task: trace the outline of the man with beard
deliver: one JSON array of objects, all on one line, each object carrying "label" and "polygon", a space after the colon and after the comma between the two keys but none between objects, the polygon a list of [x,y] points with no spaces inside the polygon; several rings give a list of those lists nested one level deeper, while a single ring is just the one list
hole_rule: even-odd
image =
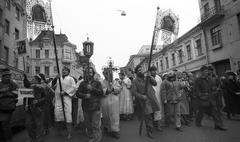
[{"label": "man with beard", "polygon": [[155,66],[151,66],[153,67],[150,67],[149,71],[150,71],[152,77],[154,77],[155,81],[156,79],[157,85],[155,86],[153,86],[155,93],[155,95],[157,99],[157,103],[160,109],[159,111],[155,111],[154,114],[154,123],[158,132],[159,130],[160,132],[162,131],[161,126],[161,120],[163,116],[163,109],[161,97],[160,91],[160,87],[162,83],[162,80],[160,76],[158,76],[156,70],[157,72],[157,68]]},{"label": "man with beard", "polygon": [[2,142],[11,142],[12,138],[12,134],[10,122],[11,120],[12,114],[16,107],[17,99],[18,96],[17,95],[14,91],[16,91],[18,87],[16,83],[14,83],[11,79],[11,74],[9,69],[5,68],[6,69],[2,69],[0,73],[2,74],[2,80],[0,83],[0,139],[4,141]]},{"label": "man with beard", "polygon": [[[157,102],[156,101],[157,99],[155,95],[155,92],[152,86],[156,86],[157,84],[157,83],[153,77],[148,73],[146,77],[144,77],[141,66],[138,65],[135,69],[136,77],[133,81],[132,86],[132,93],[136,98],[137,112],[141,121],[141,125],[143,120],[144,120],[146,125],[147,135],[149,138],[153,138],[152,134],[153,132],[153,112],[157,111],[161,110],[160,109]],[[145,82],[148,80],[150,82]],[[148,86],[146,86],[144,85],[148,84]],[[147,87],[147,90],[146,88],[144,87]],[[140,130],[141,132],[141,127]]]},{"label": "man with beard", "polygon": [[201,127],[201,122],[204,114],[207,114],[212,116],[215,124],[215,129],[223,131],[225,131],[228,129],[223,128],[223,123],[219,112],[217,108],[217,103],[218,87],[212,77],[209,76],[209,68],[206,66],[202,66],[200,70],[201,70],[201,74],[202,73],[200,77],[196,79],[194,88],[195,86],[195,91],[197,98],[199,101],[199,109],[197,113],[196,120],[196,126]]},{"label": "man with beard", "polygon": [[[61,107],[64,105],[64,113],[65,111],[66,121],[67,135],[67,139],[70,139],[72,136],[72,97],[75,93],[76,91],[76,87],[75,80],[69,75],[70,71],[70,70],[68,67],[64,66],[62,70],[62,75],[60,79],[61,79],[62,90],[60,90],[59,79],[57,80],[55,92],[55,106],[54,104],[55,110],[54,109],[55,117],[55,121],[58,123],[56,123],[60,129],[61,124],[64,120],[63,108]],[[61,96],[63,99],[64,104],[63,104],[62,105]],[[57,79],[59,77],[58,75]]]},{"label": "man with beard", "polygon": [[101,106],[100,101],[103,96],[103,91],[102,86],[100,82],[94,79],[95,72],[93,68],[91,67],[87,68],[88,72],[86,78],[87,79],[80,83],[79,87],[76,93],[76,96],[82,99],[82,106],[84,114],[84,121],[86,125],[87,131],[88,137],[89,135],[89,141],[87,142],[97,142],[101,141],[102,137],[101,126],[101,110],[100,112]]}]

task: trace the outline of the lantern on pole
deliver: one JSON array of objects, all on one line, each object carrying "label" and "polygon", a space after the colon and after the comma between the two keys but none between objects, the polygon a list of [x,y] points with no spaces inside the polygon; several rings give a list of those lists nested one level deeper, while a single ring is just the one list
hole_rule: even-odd
[{"label": "lantern on pole", "polygon": [[[87,42],[86,40],[83,44],[83,51],[84,55],[88,58],[88,62],[87,73],[87,77],[89,73],[90,62],[90,58],[93,54],[93,51],[94,43],[89,40],[89,37],[87,37]],[[88,81],[86,77],[85,80],[87,80]]]},{"label": "lantern on pole", "polygon": [[87,37],[87,42],[86,40],[83,44],[83,52],[85,56],[89,58],[93,55],[93,51],[94,43],[89,40],[89,37]]}]

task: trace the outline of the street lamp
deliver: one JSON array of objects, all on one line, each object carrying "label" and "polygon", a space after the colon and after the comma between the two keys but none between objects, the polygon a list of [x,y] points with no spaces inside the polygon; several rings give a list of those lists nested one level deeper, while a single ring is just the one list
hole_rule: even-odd
[{"label": "street lamp", "polygon": [[89,74],[90,60],[90,58],[93,54],[94,47],[94,43],[89,40],[89,37],[87,37],[87,42],[86,40],[83,44],[83,51],[84,55],[88,58],[88,62],[87,75]]}]

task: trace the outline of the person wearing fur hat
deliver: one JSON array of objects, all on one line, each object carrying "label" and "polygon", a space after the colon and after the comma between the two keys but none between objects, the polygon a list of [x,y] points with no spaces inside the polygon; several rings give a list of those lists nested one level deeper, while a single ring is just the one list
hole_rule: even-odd
[{"label": "person wearing fur hat", "polygon": [[223,131],[225,131],[228,129],[224,128],[223,127],[223,122],[221,118],[221,116],[217,108],[217,96],[219,92],[218,89],[218,87],[211,76],[209,76],[209,68],[206,66],[202,66],[200,70],[201,70],[201,76],[197,79],[196,80],[194,86],[196,95],[199,102],[199,109],[197,113],[196,120],[196,126],[201,127],[201,122],[204,115],[205,114],[210,114],[213,118],[215,129]]},{"label": "person wearing fur hat", "polygon": [[7,68],[3,69],[1,69],[0,72],[2,79],[2,80],[0,83],[0,139],[4,141],[2,142],[11,142],[12,138],[12,133],[11,129],[10,122],[12,115],[12,114],[16,107],[17,99],[18,96],[17,95],[14,91],[16,91],[18,87],[16,83],[14,83],[11,79],[11,74],[9,69]]},{"label": "person wearing fur hat", "polygon": [[226,81],[223,89],[225,90],[225,96],[224,94],[225,101],[226,107],[225,105],[224,111],[228,112],[227,113],[228,118],[230,119],[236,114],[240,114],[240,84],[238,81],[237,83],[236,74],[234,72],[228,71],[230,72],[226,72]]},{"label": "person wearing fur hat", "polygon": [[182,131],[181,124],[181,116],[180,107],[181,95],[180,90],[182,87],[181,88],[181,83],[177,80],[176,75],[173,71],[168,74],[168,76],[167,81],[166,81],[161,84],[161,88],[162,98],[165,105],[165,122],[167,126],[170,124],[170,121],[173,116],[174,116],[175,120],[175,124],[177,132],[178,131]]},{"label": "person wearing fur hat", "polygon": [[[156,101],[155,90],[154,92],[153,86],[156,86],[157,84],[156,80],[148,72],[146,78],[142,70],[142,66],[138,65],[135,69],[136,77],[133,81],[132,83],[132,87],[131,91],[132,93],[136,98],[136,107],[137,113],[141,121],[141,124],[144,120],[145,121],[147,133],[147,135],[149,138],[153,138],[153,117],[152,117],[154,112],[156,111],[160,111],[160,108],[157,102]],[[146,93],[145,86],[146,82],[148,84],[147,88],[147,92]],[[140,130],[141,132],[141,127]]]}]

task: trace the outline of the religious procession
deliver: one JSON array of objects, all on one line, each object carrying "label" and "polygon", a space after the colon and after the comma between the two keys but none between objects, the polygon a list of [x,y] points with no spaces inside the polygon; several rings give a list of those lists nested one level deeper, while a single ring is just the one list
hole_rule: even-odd
[{"label": "religious procession", "polygon": [[172,0],[164,1],[108,0],[101,1],[51,0],[0,0],[0,142],[114,142],[202,142],[240,142],[240,136],[240,37],[240,1],[234,0],[227,2],[223,0],[204,0],[194,1],[190,0],[180,1]]},{"label": "religious procession", "polygon": [[[118,72],[119,78],[113,79],[113,68],[105,68],[102,73],[104,77],[103,81],[95,77],[95,69],[91,67],[87,68],[87,74],[83,77],[76,79],[69,75],[70,71],[69,67],[63,67],[62,74],[57,76],[52,80],[46,79],[44,74],[38,74],[30,81],[25,77],[23,81],[25,88],[33,88],[33,98],[24,98],[24,107],[26,114],[25,126],[31,142],[42,140],[43,142],[45,136],[49,135],[53,127],[58,131],[59,135],[65,135],[67,139],[71,139],[74,128],[81,128],[83,133],[89,138],[88,142],[100,142],[103,135],[109,136],[119,140],[120,136],[120,126],[122,121],[131,121],[134,119],[139,119],[139,130],[134,130],[142,136],[142,129],[146,129],[146,136],[153,140],[153,133],[164,132],[165,128],[173,125],[176,131],[184,132],[184,126],[190,127],[192,125],[199,127],[204,127],[201,122],[204,116],[213,118],[213,129],[223,131],[227,131],[224,125],[221,115],[223,111],[226,112],[229,119],[240,113],[239,107],[240,95],[240,72],[236,73],[227,71],[225,76],[217,77],[211,66],[201,66],[201,76],[194,78],[192,74],[175,70],[164,74],[160,76],[156,73],[156,66],[151,66],[148,72],[144,73],[141,66],[137,66],[134,71],[136,75],[132,80],[122,71]],[[10,124],[10,120],[16,106],[17,98],[16,90],[18,85],[12,81],[9,69],[1,69],[2,76],[1,89],[1,123],[2,135],[6,142],[11,140],[12,134]],[[77,103],[73,103],[73,99],[77,99]],[[142,126],[145,122],[145,128]]]}]

